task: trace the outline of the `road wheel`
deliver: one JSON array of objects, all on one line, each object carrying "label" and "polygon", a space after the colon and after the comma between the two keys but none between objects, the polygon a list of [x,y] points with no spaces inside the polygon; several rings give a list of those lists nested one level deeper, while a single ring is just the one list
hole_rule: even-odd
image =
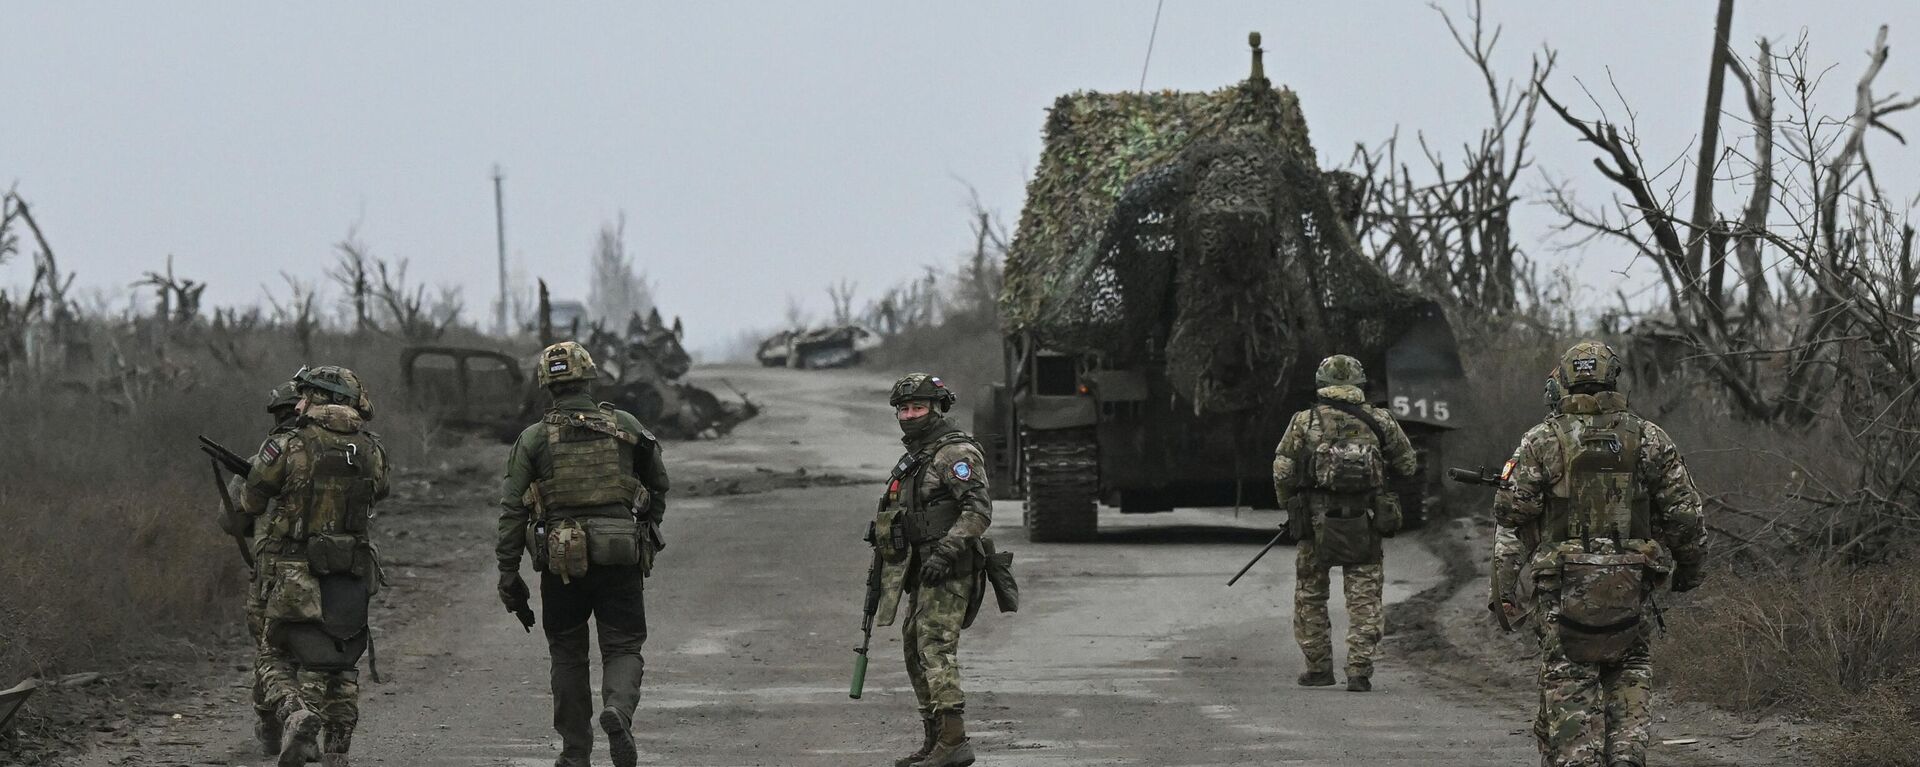
[{"label": "road wheel", "polygon": [[1093,540],[1097,527],[1098,447],[1092,429],[1064,429],[1060,430],[1024,431],[1022,440],[1024,476],[1026,491],[1026,524],[1031,540],[1038,542],[1072,542]]}]

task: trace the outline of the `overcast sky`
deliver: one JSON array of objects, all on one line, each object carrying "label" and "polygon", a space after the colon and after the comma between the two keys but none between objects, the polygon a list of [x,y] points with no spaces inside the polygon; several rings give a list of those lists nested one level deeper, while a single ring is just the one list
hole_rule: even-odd
[{"label": "overcast sky", "polygon": [[[1137,87],[1156,2],[742,3],[29,3],[0,0],[0,184],[16,182],[79,285],[117,291],[172,253],[181,275],[210,280],[210,304],[252,304],[285,271],[314,282],[351,225],[378,256],[409,258],[421,278],[464,286],[471,313],[485,315],[496,290],[491,166],[505,169],[509,257],[565,297],[585,297],[587,260],[598,226],[625,211],[630,241],[666,313],[685,316],[692,346],[713,348],[744,329],[777,326],[792,295],[820,314],[827,305],[823,286],[843,275],[859,282],[863,298],[969,248],[966,181],[1011,224],[1039,150],[1044,109],[1063,91]],[[1433,11],[1420,2],[1167,2],[1145,81],[1148,88],[1214,89],[1247,76],[1246,32],[1264,32],[1269,77],[1298,91],[1322,159],[1344,162],[1354,143],[1418,129],[1450,148],[1486,123],[1485,90]],[[1573,98],[1576,77],[1598,87],[1611,75],[1639,112],[1648,155],[1663,160],[1686,152],[1699,126],[1714,5],[1698,2],[1488,2],[1489,19],[1507,26],[1497,55],[1507,75],[1524,78],[1528,56],[1544,41],[1562,52],[1552,86]],[[1816,62],[1833,63],[1828,104],[1844,112],[1877,25],[1891,24],[1893,58],[1877,84],[1881,93],[1920,91],[1920,4],[1909,0],[1740,3],[1734,37],[1743,53],[1759,35],[1790,40],[1807,30]],[[1540,163],[1601,196],[1588,149],[1549,117],[1538,133]],[[1881,179],[1903,196],[1920,188],[1920,148],[1902,148],[1883,136],[1874,138]],[[1620,254],[1594,250],[1579,275],[1598,286]],[[1895,126],[1920,137],[1920,112],[1895,118]],[[1531,215],[1521,238],[1538,243],[1544,217]],[[25,283],[17,263],[0,269],[0,285]]]}]

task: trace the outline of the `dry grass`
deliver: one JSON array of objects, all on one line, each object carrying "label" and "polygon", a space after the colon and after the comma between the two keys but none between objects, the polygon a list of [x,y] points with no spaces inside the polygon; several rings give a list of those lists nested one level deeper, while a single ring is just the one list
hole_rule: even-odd
[{"label": "dry grass", "polygon": [[[125,664],[134,641],[150,647],[155,636],[202,641],[214,630],[238,626],[246,575],[235,545],[215,527],[219,502],[205,457],[196,449],[195,434],[205,434],[249,455],[269,427],[265,392],[302,364],[295,351],[265,332],[242,340],[255,350],[247,371],[229,371],[184,343],[172,347],[168,358],[192,372],[119,411],[95,396],[62,390],[51,382],[13,382],[1,398],[0,481],[0,562],[5,563],[6,587],[0,590],[0,687],[30,676],[45,678],[75,671],[112,671]],[[398,342],[319,338],[311,362],[344,364],[358,371],[374,396],[378,414],[373,426],[383,434],[397,466],[417,461],[433,431],[405,404],[397,368]]]},{"label": "dry grass", "polygon": [[1908,560],[1870,567],[1810,566],[1787,574],[1719,573],[1686,604],[1669,612],[1671,635],[1657,647],[1659,667],[1678,696],[1706,701],[1738,711],[1762,712],[1781,711],[1837,723],[1841,729],[1817,744],[1824,763],[1839,765],[1920,765],[1920,657],[1920,571]]}]

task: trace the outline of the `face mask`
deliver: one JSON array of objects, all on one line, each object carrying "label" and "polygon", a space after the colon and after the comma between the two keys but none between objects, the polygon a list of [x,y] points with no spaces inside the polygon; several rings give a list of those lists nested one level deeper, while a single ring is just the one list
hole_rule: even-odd
[{"label": "face mask", "polygon": [[941,420],[940,414],[936,411],[929,411],[927,414],[909,419],[897,421],[905,437],[909,440],[918,440],[930,432]]}]

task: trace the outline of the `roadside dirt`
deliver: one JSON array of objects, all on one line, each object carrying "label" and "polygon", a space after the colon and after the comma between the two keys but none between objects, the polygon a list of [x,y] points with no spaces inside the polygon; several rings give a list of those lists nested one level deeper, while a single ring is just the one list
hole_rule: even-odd
[{"label": "roadside dirt", "polygon": [[[1001,503],[992,533],[1014,553],[1025,599],[1021,614],[985,614],[962,642],[970,724],[983,765],[1382,765],[1472,767],[1537,763],[1526,729],[1532,698],[1523,657],[1482,664],[1456,604],[1485,550],[1446,531],[1388,542],[1388,593],[1393,634],[1370,695],[1293,686],[1301,663],[1290,628],[1292,548],[1277,549],[1232,590],[1224,583],[1276,528],[1275,513],[1204,509],[1135,517],[1104,511],[1099,543],[1057,546],[1026,541],[1018,503]],[[648,587],[650,635],[645,693],[636,725],[645,765],[878,765],[911,748],[918,731],[895,628],[876,630],[866,699],[846,698],[867,556],[860,539],[880,478],[898,454],[884,395],[889,378],[873,372],[730,368],[694,374],[727,378],[765,405],[764,413],[725,438],[667,446],[676,485],[665,529],[669,544]],[[434,465],[406,468],[378,524],[393,583],[375,607],[383,684],[363,676],[363,718],[354,763],[394,765],[547,765],[554,758],[544,640],[521,630],[493,596],[493,494],[505,447],[474,442],[448,449]],[[235,634],[207,644],[207,662],[166,706],[147,706],[107,732],[87,733],[90,752],[57,763],[69,765],[259,765],[271,762],[252,750],[241,641]],[[1800,762],[1723,759],[1668,750],[1666,764],[1791,764]],[[1669,722],[1660,737],[1694,731]]]}]

